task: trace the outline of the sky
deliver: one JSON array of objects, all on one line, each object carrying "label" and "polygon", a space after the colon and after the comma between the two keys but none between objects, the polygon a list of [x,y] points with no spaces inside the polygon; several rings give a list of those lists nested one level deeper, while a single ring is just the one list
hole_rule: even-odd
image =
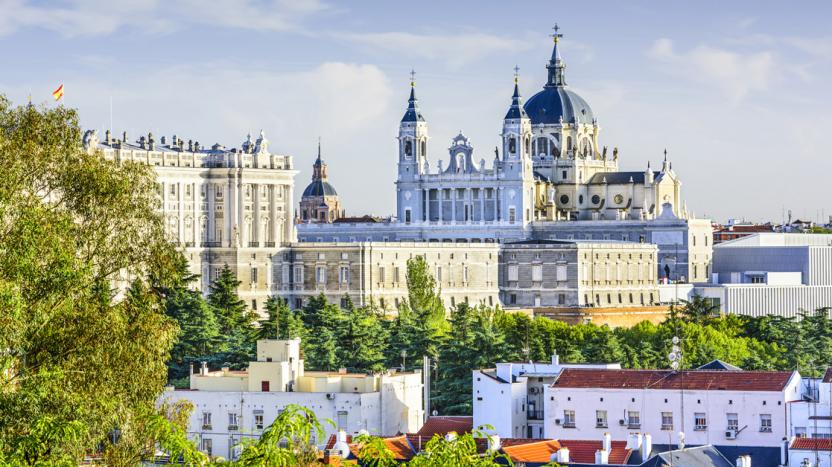
[{"label": "sky", "polygon": [[28,100],[52,106],[51,91],[65,84],[65,105],[78,108],[82,127],[128,132],[131,140],[149,132],[238,148],[248,132],[265,131],[271,151],[292,155],[297,169],[296,195],[308,184],[319,138],[331,181],[338,191],[348,215],[390,215],[395,211],[396,129],[406,107],[411,69],[416,70],[416,92],[431,135],[428,153],[433,165],[446,158],[450,139],[461,130],[472,140],[476,156],[489,158],[498,142],[502,119],[510,103],[515,65],[519,66],[521,94],[528,98],[544,85],[553,24],[559,24],[568,84],[589,103],[601,126],[600,144],[619,148],[622,170],[644,170],[648,161],[659,168],[664,148],[682,182],[688,209],[699,217],[779,222],[790,209],[794,218],[827,219],[832,213],[829,189],[832,159],[825,148],[832,125],[832,34],[828,27],[832,2],[732,1],[521,1],[420,1],[416,2],[297,0],[56,0],[50,1],[0,0],[0,92],[19,105]]}]

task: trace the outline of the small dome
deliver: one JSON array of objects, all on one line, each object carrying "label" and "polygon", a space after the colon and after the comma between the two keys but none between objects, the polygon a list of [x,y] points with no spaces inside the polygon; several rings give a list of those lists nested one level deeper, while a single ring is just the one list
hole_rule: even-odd
[{"label": "small dome", "polygon": [[320,180],[314,180],[307,186],[302,195],[303,197],[326,196],[337,196],[337,193],[335,189],[331,184],[326,181]]},{"label": "small dome", "polygon": [[561,116],[564,123],[584,123],[591,124],[594,119],[592,111],[587,102],[576,93],[563,86],[548,86],[533,96],[525,103],[524,108],[532,124],[555,124],[561,122]]}]

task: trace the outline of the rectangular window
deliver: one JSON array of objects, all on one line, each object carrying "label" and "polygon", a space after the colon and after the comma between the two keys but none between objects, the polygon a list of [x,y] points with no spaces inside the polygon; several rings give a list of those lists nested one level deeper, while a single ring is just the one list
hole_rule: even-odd
[{"label": "rectangular window", "polygon": [[339,272],[339,281],[341,284],[345,284],[349,283],[349,267],[347,266],[341,266]]},{"label": "rectangular window", "polygon": [[596,427],[599,428],[607,428],[608,424],[607,423],[607,411],[605,410],[597,410],[596,413]]},{"label": "rectangular window", "polygon": [[564,282],[568,280],[567,277],[567,266],[565,265],[557,265],[556,272],[556,280],[559,282]]},{"label": "rectangular window", "polygon": [[385,268],[382,266],[381,265],[378,269],[378,282],[380,283],[384,283],[385,281]]},{"label": "rectangular window", "polygon": [[210,438],[205,438],[203,437],[201,441],[201,449],[206,455],[211,456],[212,456],[212,439]]},{"label": "rectangular window", "polygon": [[410,209],[406,209],[405,212],[405,223],[407,224],[411,223],[411,211]]},{"label": "rectangular window", "polygon": [[326,267],[324,266],[317,266],[316,269],[316,282],[319,284],[325,284],[326,282]]},{"label": "rectangular window", "polygon": [[562,293],[558,294],[558,304],[561,305],[565,305],[566,303],[566,294]]},{"label": "rectangular window", "polygon": [[640,428],[640,412],[636,411],[627,411],[627,424],[629,429],[635,429]]},{"label": "rectangular window", "polygon": [[253,283],[257,283],[258,281],[258,270],[256,267],[252,267],[251,270],[251,282]]},{"label": "rectangular window", "polygon": [[202,429],[205,430],[211,430],[212,428],[212,421],[211,423],[212,416],[210,412],[203,412],[202,417],[203,422],[202,425]]},{"label": "rectangular window", "polygon": [[509,299],[509,303],[513,305],[516,304],[517,300],[516,294],[510,294]]},{"label": "rectangular window", "polygon": [[731,430],[735,431],[738,430],[739,426],[738,419],[738,414],[736,413],[728,413],[726,414],[727,418],[727,430]]},{"label": "rectangular window", "polygon": [[304,280],[303,275],[303,273],[304,269],[302,265],[298,265],[294,266],[294,283],[297,284],[302,284]]},{"label": "rectangular window", "polygon": [[564,410],[563,427],[566,428],[575,428],[575,410]]},{"label": "rectangular window", "polygon": [[518,281],[519,272],[518,271],[518,266],[516,265],[509,265],[507,269],[507,280],[510,281]]},{"label": "rectangular window", "polygon": [[287,285],[290,281],[290,265],[286,264],[282,265],[282,283]]},{"label": "rectangular window", "polygon": [[399,267],[394,267],[393,274],[393,280],[396,284],[397,283],[400,281],[400,272]]},{"label": "rectangular window", "polygon": [[707,430],[707,419],[705,413],[694,413],[694,431],[702,431]]},{"label": "rectangular window", "polygon": [[760,414],[760,432],[772,433],[772,419],[770,414]]},{"label": "rectangular window", "polygon": [[228,430],[231,431],[235,431],[239,429],[238,422],[238,414],[233,412],[228,414]]},{"label": "rectangular window", "polygon": [[464,283],[468,283],[469,279],[469,271],[468,266],[463,266],[463,281]]},{"label": "rectangular window", "polygon": [[441,283],[442,279],[442,268],[441,266],[437,266],[436,269],[436,281],[437,283]]},{"label": "rectangular window", "polygon": [[260,430],[262,430],[264,426],[264,421],[263,414],[262,410],[255,410],[254,413],[254,419],[255,429]]},{"label": "rectangular window", "polygon": [[515,207],[510,207],[509,210],[509,221],[510,223],[514,223],[516,219]]},{"label": "rectangular window", "polygon": [[673,416],[672,412],[661,412],[661,430],[668,431],[673,430]]},{"label": "rectangular window", "polygon": [[538,264],[534,264],[536,265],[532,265],[532,281],[535,282],[541,282],[543,279],[542,265]]},{"label": "rectangular window", "polygon": [[342,429],[346,429],[347,427],[347,422],[348,412],[344,411],[338,411],[337,414],[337,427],[339,430]]}]

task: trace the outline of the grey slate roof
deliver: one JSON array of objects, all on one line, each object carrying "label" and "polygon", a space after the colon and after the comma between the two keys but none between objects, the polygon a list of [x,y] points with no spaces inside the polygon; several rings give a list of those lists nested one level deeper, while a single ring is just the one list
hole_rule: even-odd
[{"label": "grey slate roof", "polygon": [[408,107],[401,121],[402,122],[410,122],[425,121],[418,107],[418,102],[415,96],[415,88],[411,86],[411,91],[410,96],[408,102]]},{"label": "grey slate roof", "polygon": [[512,104],[509,109],[504,119],[516,119],[527,118],[528,116],[521,104],[518,85],[519,84],[515,83],[513,96],[512,97]]},{"label": "grey slate roof", "polygon": [[[605,178],[607,184],[626,184],[630,183],[630,178],[632,178],[632,182],[638,184],[644,184],[645,172],[641,171],[632,171],[630,172],[616,172],[596,173],[588,181],[589,184],[603,184]],[[654,179],[658,181],[660,173],[662,172],[654,171]]]},{"label": "grey slate roof", "polygon": [[531,120],[532,124],[552,124],[559,123],[562,117],[563,123],[592,123],[594,119],[593,113],[587,102],[577,94],[564,86],[548,86],[530,98],[523,107]]},{"label": "grey slate roof", "polygon": [[696,368],[698,370],[710,370],[733,371],[743,371],[742,368],[729,364],[718,359],[712,361]]},{"label": "grey slate roof", "polygon": [[302,195],[303,197],[312,196],[337,196],[337,193],[335,189],[331,184],[326,181],[320,180],[314,180],[307,186]]}]

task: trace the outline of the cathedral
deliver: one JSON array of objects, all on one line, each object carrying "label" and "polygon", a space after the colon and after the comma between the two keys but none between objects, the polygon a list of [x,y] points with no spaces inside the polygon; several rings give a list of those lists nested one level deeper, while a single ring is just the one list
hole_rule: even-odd
[{"label": "cathedral", "polygon": [[341,202],[336,190],[328,181],[327,166],[321,159],[321,147],[319,141],[317,158],[313,166],[312,182],[303,191],[298,213],[298,222],[315,222],[330,223],[344,217],[344,213],[341,207]]},{"label": "cathedral", "polygon": [[681,196],[681,183],[665,154],[661,166],[654,170],[648,161],[642,170],[620,171],[620,151],[599,144],[601,127],[588,102],[568,86],[565,60],[561,56],[561,35],[556,32],[551,55],[545,66],[547,79],[541,90],[524,102],[520,94],[516,69],[513,92],[501,126],[501,143],[489,156],[477,154],[470,139],[461,133],[451,139],[446,157],[436,157],[430,145],[428,118],[417,98],[415,81],[411,79],[407,107],[399,124],[396,191],[397,215],[384,223],[340,222],[333,224],[307,223],[298,225],[298,240],[311,242],[410,241],[482,243],[534,240],[615,240],[658,244],[659,248],[659,268],[681,269],[680,278],[703,280],[707,278],[710,259],[710,221],[690,217]]}]

